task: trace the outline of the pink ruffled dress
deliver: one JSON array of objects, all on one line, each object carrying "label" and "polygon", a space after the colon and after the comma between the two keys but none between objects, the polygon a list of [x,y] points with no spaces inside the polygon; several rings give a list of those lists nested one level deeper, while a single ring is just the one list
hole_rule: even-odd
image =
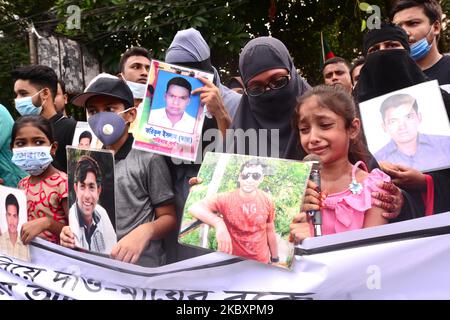
[{"label": "pink ruffled dress", "polygon": [[358,183],[356,180],[356,170],[361,164],[365,171],[369,171],[363,161],[359,161],[352,167],[352,182],[346,190],[333,194],[327,196],[323,203],[322,214],[323,219],[322,226],[322,235],[331,234],[352,230],[359,229],[363,227],[365,212],[372,207],[372,202],[371,193],[382,190],[376,186],[378,182],[386,181],[390,181],[390,177],[380,170],[376,169],[372,170],[362,182]]}]

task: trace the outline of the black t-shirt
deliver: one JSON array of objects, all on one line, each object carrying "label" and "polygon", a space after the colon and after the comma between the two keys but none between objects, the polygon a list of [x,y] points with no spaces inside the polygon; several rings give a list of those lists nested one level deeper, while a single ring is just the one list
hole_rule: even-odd
[{"label": "black t-shirt", "polygon": [[72,145],[72,142],[77,122],[73,118],[69,118],[65,117],[62,113],[58,113],[51,118],[49,120],[53,127],[54,138],[58,143],[58,147],[55,156],[55,158],[52,164],[55,168],[63,172],[67,172],[67,164],[66,145]]},{"label": "black t-shirt", "polygon": [[431,67],[423,71],[430,79],[431,80],[438,80],[440,86],[441,85],[450,84],[450,56],[444,55],[443,56],[443,57],[436,63]]}]

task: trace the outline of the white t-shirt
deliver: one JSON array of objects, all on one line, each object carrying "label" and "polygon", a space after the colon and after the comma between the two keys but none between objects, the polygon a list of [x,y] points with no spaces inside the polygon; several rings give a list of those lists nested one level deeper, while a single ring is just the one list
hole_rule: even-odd
[{"label": "white t-shirt", "polygon": [[159,108],[151,111],[149,118],[149,123],[163,127],[180,131],[189,133],[193,132],[195,125],[196,119],[185,112],[180,120],[173,125],[169,118],[168,118],[166,113],[165,108]]}]

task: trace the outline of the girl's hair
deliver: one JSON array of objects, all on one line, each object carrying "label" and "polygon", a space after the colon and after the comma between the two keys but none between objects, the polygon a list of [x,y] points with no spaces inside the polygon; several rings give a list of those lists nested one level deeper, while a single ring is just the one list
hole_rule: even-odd
[{"label": "girl's hair", "polygon": [[12,129],[11,142],[11,148],[12,148],[18,131],[22,128],[26,126],[33,126],[37,128],[44,133],[51,143],[55,142],[54,141],[53,130],[51,123],[45,118],[39,115],[31,115],[27,116],[23,116],[17,119],[14,124]]},{"label": "girl's hair", "polygon": [[[320,85],[313,88],[300,97],[297,104],[293,121],[294,129],[301,134],[299,131],[300,109],[304,102],[309,98],[316,96],[319,106],[330,110],[344,119],[346,129],[349,129],[353,120],[357,117],[355,103],[351,95],[346,92],[341,86]],[[358,161],[363,161],[367,164],[369,159],[369,155],[366,146],[363,142],[363,135],[361,129],[358,136],[350,141],[349,154],[348,152],[349,161],[354,164]]]}]

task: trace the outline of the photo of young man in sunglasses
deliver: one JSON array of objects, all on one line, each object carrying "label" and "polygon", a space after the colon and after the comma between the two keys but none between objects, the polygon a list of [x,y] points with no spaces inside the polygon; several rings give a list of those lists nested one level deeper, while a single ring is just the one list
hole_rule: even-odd
[{"label": "photo of young man in sunglasses", "polygon": [[221,193],[192,205],[188,210],[194,217],[215,228],[218,250],[230,254],[267,263],[275,263],[279,262],[277,242],[274,222],[275,216],[275,209],[274,202],[268,194],[259,188],[264,179],[264,164],[257,160],[251,160],[242,164],[237,181],[237,190]]}]

